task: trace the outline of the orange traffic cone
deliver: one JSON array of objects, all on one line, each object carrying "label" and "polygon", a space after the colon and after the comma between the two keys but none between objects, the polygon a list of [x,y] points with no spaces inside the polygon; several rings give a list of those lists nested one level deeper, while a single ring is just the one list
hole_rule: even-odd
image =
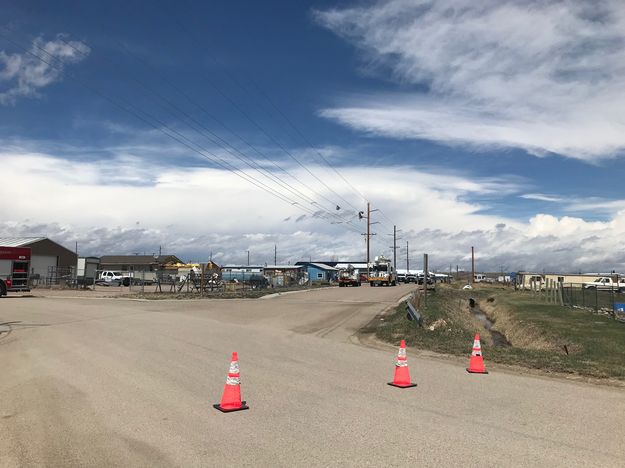
[{"label": "orange traffic cone", "polygon": [[489,374],[485,369],[481,348],[480,339],[479,334],[476,334],[474,340],[472,352],[470,359],[470,366],[466,369],[470,373],[474,373]]},{"label": "orange traffic cone", "polygon": [[233,352],[229,371],[220,404],[213,405],[215,408],[223,412],[230,412],[250,409],[245,402],[241,400],[239,364],[238,363],[238,356],[237,352]]},{"label": "orange traffic cone", "polygon": [[418,385],[415,383],[411,383],[410,378],[409,371],[406,354],[406,347],[405,340],[401,340],[400,347],[398,353],[395,370],[394,378],[393,382],[389,382],[388,385],[403,388],[415,387]]}]

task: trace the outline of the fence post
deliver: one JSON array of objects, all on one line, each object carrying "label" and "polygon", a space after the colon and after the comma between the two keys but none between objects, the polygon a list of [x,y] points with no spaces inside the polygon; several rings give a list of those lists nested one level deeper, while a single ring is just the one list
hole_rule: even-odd
[{"label": "fence post", "polygon": [[596,287],[594,288],[595,292],[595,312],[598,312],[598,288]]},{"label": "fence post", "polygon": [[547,295],[547,303],[551,303],[552,301],[552,295],[553,283],[552,279],[546,279],[547,287],[546,291]]},{"label": "fence post", "polygon": [[564,306],[564,285],[563,281],[558,281],[559,289],[559,297],[560,305],[563,306]]},{"label": "fence post", "polygon": [[611,289],[611,307],[613,311],[614,309],[614,304],[615,300],[614,293],[614,286],[612,286]]},{"label": "fence post", "polygon": [[200,296],[203,297],[204,293],[205,269],[206,265],[202,263],[200,265],[201,272],[200,283]]}]

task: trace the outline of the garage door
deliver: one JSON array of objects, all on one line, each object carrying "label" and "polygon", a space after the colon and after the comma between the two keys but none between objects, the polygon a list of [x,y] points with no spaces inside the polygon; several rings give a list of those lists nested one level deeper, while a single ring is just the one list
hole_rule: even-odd
[{"label": "garage door", "polygon": [[48,274],[48,267],[52,266],[53,267],[57,267],[57,257],[53,256],[33,255],[31,258],[31,273],[34,269],[34,274],[39,274],[42,280],[45,279]]}]

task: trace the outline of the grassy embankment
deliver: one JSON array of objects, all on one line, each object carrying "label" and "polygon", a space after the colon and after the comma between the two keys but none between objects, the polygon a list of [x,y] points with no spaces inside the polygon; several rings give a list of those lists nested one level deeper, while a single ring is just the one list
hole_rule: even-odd
[{"label": "grassy embankment", "polygon": [[[420,328],[406,319],[405,305],[399,306],[395,312],[373,322],[363,331],[373,333],[380,339],[394,344],[404,337],[409,346],[457,356],[469,356],[474,333],[480,332],[485,360],[492,362],[522,366],[549,372],[576,374],[598,378],[613,378],[625,380],[625,324],[602,315],[597,315],[585,310],[568,308],[543,302],[527,293],[489,286],[479,287],[473,290],[465,291],[445,285],[428,294],[427,305],[421,304],[420,309],[424,319],[424,327]],[[469,298],[475,299],[480,309],[493,323],[492,329],[505,335],[511,346],[494,346],[491,334],[470,310]]]}]

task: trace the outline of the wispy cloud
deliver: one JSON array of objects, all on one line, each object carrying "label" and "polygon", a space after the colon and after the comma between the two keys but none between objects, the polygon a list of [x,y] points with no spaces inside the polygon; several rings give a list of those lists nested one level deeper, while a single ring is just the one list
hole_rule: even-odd
[{"label": "wispy cloud", "polygon": [[[7,54],[4,50],[0,50],[0,83],[3,89],[0,93],[0,105],[13,105],[21,97],[36,97],[40,96],[39,90],[61,80],[66,65],[80,62],[89,54],[91,49],[83,42],[66,40],[63,35],[59,35],[56,40],[46,41],[41,38],[34,39],[29,52]],[[50,64],[37,59],[34,55],[39,56]]]},{"label": "wispy cloud", "polygon": [[520,195],[520,198],[531,200],[543,201],[548,202],[562,202],[563,198],[557,196],[541,194],[539,193],[527,193],[529,194],[524,194]]},{"label": "wispy cloud", "polygon": [[551,153],[587,160],[619,156],[625,147],[625,40],[625,11],[620,0],[546,2],[518,0],[388,0],[351,8],[317,11],[313,14],[319,23],[355,44],[363,53],[367,68],[388,75],[403,86],[401,95],[381,95],[377,93],[345,99],[338,106],[321,110],[322,115],[359,130],[396,138],[428,139],[451,144],[469,144],[479,146],[518,147],[540,156]]}]

